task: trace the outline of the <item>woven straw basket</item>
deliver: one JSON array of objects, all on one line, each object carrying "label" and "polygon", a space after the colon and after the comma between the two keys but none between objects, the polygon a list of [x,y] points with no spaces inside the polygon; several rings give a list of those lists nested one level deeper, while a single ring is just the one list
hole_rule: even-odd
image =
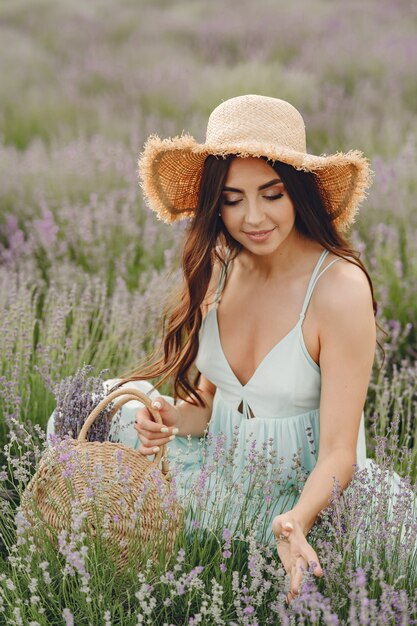
[{"label": "woven straw basket", "polygon": [[[47,450],[41,460],[37,471],[29,483],[22,497],[21,507],[32,524],[43,523],[52,540],[56,541],[58,531],[71,530],[71,520],[75,501],[85,514],[90,531],[95,535],[98,522],[105,516],[105,538],[117,568],[122,569],[127,564],[129,548],[134,541],[135,557],[141,555],[141,546],[146,548],[148,558],[156,557],[162,545],[168,557],[172,551],[175,540],[183,525],[183,510],[173,495],[165,454],[166,446],[162,446],[152,462],[132,448],[119,443],[105,442],[88,442],[86,438],[89,429],[101,411],[119,396],[124,396],[112,409],[109,419],[129,400],[139,400],[149,409],[155,421],[162,425],[161,413],[151,407],[151,401],[146,395],[134,388],[115,390],[101,401],[88,417],[81,430],[77,440],[69,439]],[[162,472],[158,467],[162,458]],[[152,546],[150,555],[148,546]]]}]

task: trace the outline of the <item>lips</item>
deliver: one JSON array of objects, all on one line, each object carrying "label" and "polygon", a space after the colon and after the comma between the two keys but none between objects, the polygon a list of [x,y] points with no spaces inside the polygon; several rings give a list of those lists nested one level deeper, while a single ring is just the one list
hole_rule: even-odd
[{"label": "lips", "polygon": [[268,230],[250,231],[244,231],[244,233],[248,238],[250,240],[253,242],[257,242],[262,243],[268,240],[271,234],[275,229],[276,228],[273,228]]},{"label": "lips", "polygon": [[245,231],[245,234],[253,236],[260,236],[265,235],[275,229],[270,229],[268,230],[250,231]]}]

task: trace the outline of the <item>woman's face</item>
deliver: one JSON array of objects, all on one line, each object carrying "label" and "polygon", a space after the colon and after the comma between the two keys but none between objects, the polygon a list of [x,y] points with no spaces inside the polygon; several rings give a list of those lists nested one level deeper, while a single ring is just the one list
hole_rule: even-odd
[{"label": "woman's face", "polygon": [[240,243],[249,251],[257,255],[265,255],[273,253],[291,236],[295,234],[295,210],[292,202],[285,189],[284,185],[276,171],[264,160],[259,158],[250,157],[246,158],[234,158],[230,165],[223,189],[221,201],[221,216],[225,227],[233,238]]}]

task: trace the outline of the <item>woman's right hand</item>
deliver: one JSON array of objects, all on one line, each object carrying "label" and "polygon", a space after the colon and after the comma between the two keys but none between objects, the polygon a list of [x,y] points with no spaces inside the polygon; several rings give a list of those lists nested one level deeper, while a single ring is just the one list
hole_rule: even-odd
[{"label": "woman's right hand", "polygon": [[136,421],[134,426],[138,433],[139,438],[141,442],[141,447],[137,450],[143,455],[153,455],[159,451],[160,446],[166,444],[174,439],[176,434],[179,432],[180,414],[178,407],[171,404],[161,397],[157,397],[152,403],[152,407],[159,410],[163,424],[161,425],[155,422],[147,408],[142,408],[137,411],[136,416]]}]

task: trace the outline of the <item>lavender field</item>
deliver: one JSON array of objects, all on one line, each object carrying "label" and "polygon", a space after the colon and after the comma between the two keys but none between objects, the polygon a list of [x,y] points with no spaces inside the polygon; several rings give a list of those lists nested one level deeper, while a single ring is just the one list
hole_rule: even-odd
[{"label": "lavender field", "polygon": [[[235,0],[209,2],[202,0],[3,0],[0,9],[0,624],[32,626],[56,625],[262,625],[417,624],[417,554],[413,552],[417,522],[411,511],[417,476],[417,128],[417,4],[411,0],[313,0],[306,2]],[[75,509],[71,532],[55,549],[39,525],[32,526],[19,508],[20,497],[46,445],[43,430],[56,402],[57,384],[87,364],[95,377],[116,378],[138,363],[158,340],[160,315],[171,286],[179,277],[179,259],[184,225],[166,226],[145,208],[136,173],[136,159],[148,135],[173,136],[186,130],[203,142],[208,113],[222,100],[247,92],[286,98],[300,110],[306,122],[308,150],[314,154],[360,149],[370,158],[375,180],[352,231],[352,241],[371,273],[379,306],[380,343],[365,409],[368,453],[388,475],[393,469],[404,479],[391,516],[388,491],[357,472],[344,499],[337,500],[311,532],[325,575],[319,580],[307,571],[299,597],[289,605],[285,602],[288,580],[274,549],[257,542],[249,525],[236,537],[216,518],[209,533],[181,534],[173,558],[160,560],[156,568],[143,558],[118,575],[104,545],[84,529],[82,516]],[[191,513],[198,520],[201,492]]]}]

